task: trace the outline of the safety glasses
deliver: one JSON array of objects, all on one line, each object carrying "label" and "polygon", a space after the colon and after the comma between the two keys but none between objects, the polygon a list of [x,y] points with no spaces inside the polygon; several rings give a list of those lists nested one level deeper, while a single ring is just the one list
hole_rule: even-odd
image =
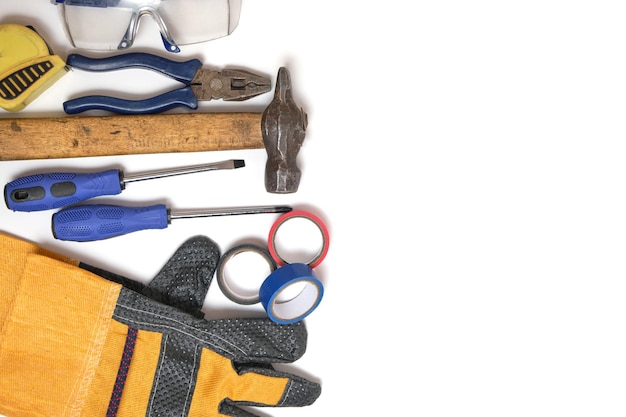
[{"label": "safety glasses", "polygon": [[59,7],[67,36],[74,47],[87,49],[102,50],[128,49],[132,46],[140,25],[140,21],[151,20],[158,26],[165,48],[171,52],[180,52],[179,45],[198,43],[229,35],[238,25],[241,7],[241,0],[54,0]]}]

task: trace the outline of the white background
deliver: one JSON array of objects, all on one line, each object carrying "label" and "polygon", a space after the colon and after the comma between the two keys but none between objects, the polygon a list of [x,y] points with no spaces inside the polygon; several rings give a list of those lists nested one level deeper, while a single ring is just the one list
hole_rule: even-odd
[{"label": "white background", "polygon": [[[318,309],[306,319],[309,335],[308,353],[290,369],[320,381],[324,392],[314,405],[300,409],[263,409],[262,416],[414,415],[427,417],[490,416],[626,416],[625,266],[626,228],[625,212],[626,6],[622,1],[437,1],[425,2],[244,0],[239,27],[229,37],[183,48],[177,59],[200,57],[208,68],[245,67],[273,77],[280,66],[289,67],[297,103],[309,114],[309,129],[298,159],[304,174],[296,195],[266,194],[263,184],[264,150],[34,161],[0,162],[1,183],[35,171],[123,168],[127,173],[234,158],[246,159],[246,168],[132,184],[122,194],[102,201],[130,204],[163,202],[177,209],[245,205],[287,204],[317,212],[327,223],[332,237],[329,255],[316,271],[327,291]],[[237,242],[263,239],[276,217],[267,215],[177,221],[164,230],[147,231],[95,243],[66,243],[51,238],[49,213],[14,213],[5,208],[0,211],[1,228],[50,248],[141,281],[149,280],[183,240],[196,234],[207,234],[225,251]],[[20,114],[0,113],[0,117],[63,115],[61,102],[95,89],[153,94],[178,86],[161,76],[138,72],[91,74],[76,70],[69,73]],[[1,21],[34,25],[59,56],[74,52],[64,35],[54,6],[45,0],[1,0]],[[254,307],[240,307],[227,301],[215,284],[206,300],[207,317],[263,313]],[[270,93],[232,107],[220,102],[204,103],[200,111],[263,110],[272,97]],[[155,31],[146,24],[136,46],[166,55]]]}]

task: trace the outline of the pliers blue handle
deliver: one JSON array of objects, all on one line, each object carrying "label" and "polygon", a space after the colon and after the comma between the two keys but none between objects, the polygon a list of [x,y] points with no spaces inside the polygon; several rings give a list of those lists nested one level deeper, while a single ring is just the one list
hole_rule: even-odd
[{"label": "pliers blue handle", "polygon": [[[264,78],[245,71],[229,70],[221,72],[202,69],[202,62],[196,59],[180,62],[167,59],[156,55],[145,53],[129,53],[103,58],[91,58],[77,54],[70,54],[66,61],[69,66],[86,71],[102,72],[132,68],[143,68],[156,71],[184,84],[184,87],[151,98],[140,100],[128,100],[100,95],[92,95],[69,100],[62,104],[67,114],[75,114],[90,110],[105,110],[121,114],[149,114],[162,112],[180,106],[184,106],[194,110],[198,108],[198,100],[208,100],[221,97],[225,100],[243,100],[268,91],[270,87],[270,81]],[[217,85],[223,86],[223,91],[207,91],[207,87],[203,83],[210,86]],[[220,83],[207,83],[212,79],[219,79]]]}]

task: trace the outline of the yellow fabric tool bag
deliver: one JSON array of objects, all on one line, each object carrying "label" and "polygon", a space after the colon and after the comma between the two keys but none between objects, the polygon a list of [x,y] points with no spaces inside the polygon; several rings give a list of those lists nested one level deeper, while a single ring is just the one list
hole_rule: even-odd
[{"label": "yellow fabric tool bag", "polygon": [[[106,416],[226,416],[241,417],[254,415],[239,406],[303,406],[313,403],[320,394],[319,384],[295,375],[275,370],[272,363],[294,362],[305,352],[307,332],[302,322],[291,325],[278,325],[265,318],[208,320],[169,304],[184,292],[206,293],[213,271],[191,265],[191,271],[203,271],[204,281],[199,282],[177,268],[181,265],[189,272],[189,266],[172,259],[150,285],[133,288],[110,279],[113,275],[78,263],[6,234],[0,234],[0,412],[7,417]],[[192,311],[197,310],[199,299],[190,297],[187,307]]]}]

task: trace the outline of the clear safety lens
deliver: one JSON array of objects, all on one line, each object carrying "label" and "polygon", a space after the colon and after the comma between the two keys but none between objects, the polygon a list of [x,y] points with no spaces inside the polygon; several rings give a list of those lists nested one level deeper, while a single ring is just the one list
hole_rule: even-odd
[{"label": "clear safety lens", "polygon": [[172,52],[179,52],[178,45],[182,45],[203,42],[229,35],[238,25],[241,8],[241,0],[57,0],[66,32],[73,46],[86,49],[105,50],[127,49],[132,46],[141,24],[153,24],[157,25],[166,49]]}]

